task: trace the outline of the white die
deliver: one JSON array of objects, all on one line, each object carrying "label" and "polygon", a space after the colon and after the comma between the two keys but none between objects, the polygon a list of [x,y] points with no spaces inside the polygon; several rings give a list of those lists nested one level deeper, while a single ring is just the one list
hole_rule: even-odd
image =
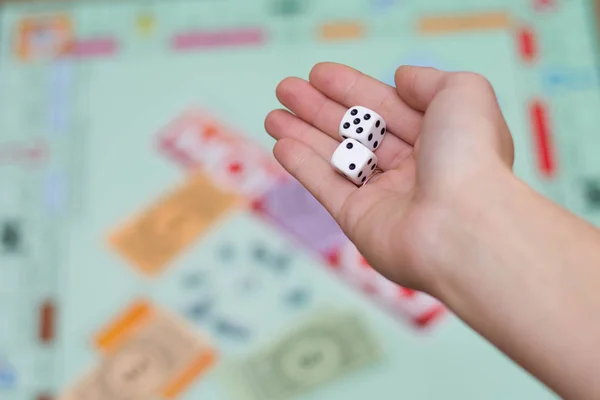
[{"label": "white die", "polygon": [[364,184],[367,179],[373,172],[377,166],[378,160],[374,153],[357,141],[353,139],[346,139],[338,146],[331,159],[332,166],[340,173],[356,185]]},{"label": "white die", "polygon": [[339,133],[342,139],[352,138],[358,141],[370,150],[375,151],[381,144],[387,131],[386,123],[380,115],[370,109],[360,106],[356,106],[349,109],[343,117],[339,127]]}]

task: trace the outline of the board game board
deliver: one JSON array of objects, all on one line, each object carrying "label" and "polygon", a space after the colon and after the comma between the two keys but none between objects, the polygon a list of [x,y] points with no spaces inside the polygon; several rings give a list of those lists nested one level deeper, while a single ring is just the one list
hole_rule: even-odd
[{"label": "board game board", "polygon": [[0,399],[220,399],[243,400],[403,398],[408,399],[550,399],[556,397],[467,328],[433,298],[392,284],[375,274],[318,203],[271,158],[272,141],[262,128],[266,112],[278,106],[273,92],[278,81],[289,75],[305,77],[316,61],[344,62],[393,85],[393,71],[401,64],[427,65],[449,70],[473,70],[489,77],[514,136],[517,154],[515,172],[537,190],[594,223],[600,224],[600,171],[596,154],[599,98],[592,3],[580,0],[439,0],[428,2],[384,0],[223,0],[140,2],[23,2],[4,4],[0,19]]}]

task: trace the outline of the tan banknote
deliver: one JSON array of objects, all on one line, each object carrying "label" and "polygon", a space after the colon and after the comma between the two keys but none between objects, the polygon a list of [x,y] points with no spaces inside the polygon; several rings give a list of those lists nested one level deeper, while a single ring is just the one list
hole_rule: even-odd
[{"label": "tan banknote", "polygon": [[133,305],[120,316],[109,324],[96,338],[96,344],[103,357],[100,363],[63,396],[61,400],[138,400],[175,399],[213,365],[216,358],[215,353],[207,338],[199,334],[177,319],[163,311],[142,302]]}]

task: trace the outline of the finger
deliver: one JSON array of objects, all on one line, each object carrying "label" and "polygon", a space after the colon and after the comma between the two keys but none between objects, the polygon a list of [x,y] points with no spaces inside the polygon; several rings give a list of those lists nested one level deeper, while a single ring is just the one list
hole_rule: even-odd
[{"label": "finger", "polygon": [[334,63],[318,63],[311,71],[309,80],[312,85],[326,96],[347,108],[357,105],[361,105],[374,110],[384,118],[390,132],[412,146],[420,132],[422,115],[402,101],[393,87],[347,66]]},{"label": "finger", "polygon": [[[497,100],[494,89],[490,82],[482,75],[470,72],[445,72],[432,68],[410,67],[400,67],[396,72],[397,90],[400,95],[417,108],[425,110],[436,96],[443,96],[448,105],[456,110],[469,110],[469,114],[473,116],[480,115],[492,116],[502,123],[503,119]],[[452,115],[459,115],[455,111]]]},{"label": "finger", "polygon": [[450,73],[427,67],[401,66],[396,71],[395,76],[396,90],[401,99],[415,109],[423,112],[425,111],[437,92],[441,89]]},{"label": "finger", "polygon": [[[293,137],[297,130],[302,130],[301,134],[306,140],[299,139],[308,144],[315,143],[320,140],[314,138],[318,135],[329,136],[337,141],[341,139],[338,131],[340,122],[347,110],[341,105],[328,98],[306,81],[298,78],[287,78],[279,84],[276,91],[279,101],[307,125],[312,126],[312,130],[302,124],[301,126],[297,124],[279,127],[285,137]],[[387,135],[377,150],[376,153],[380,161],[380,167],[385,170],[395,168],[404,158],[412,153],[412,146],[393,135]],[[291,123],[291,119],[287,119],[285,123]]]},{"label": "finger", "polygon": [[[514,161],[514,150],[513,143],[510,139],[510,132],[498,103],[494,89],[491,83],[482,75],[470,72],[445,72],[431,68],[409,67],[400,67],[396,74],[396,82],[399,95],[415,107],[425,111],[435,98],[439,98],[442,103],[446,104],[445,108],[447,115],[443,118],[431,118],[431,131],[438,131],[449,130],[462,131],[477,130],[481,124],[491,124],[501,128],[499,132],[507,138],[500,141],[502,159],[511,166]],[[470,115],[468,119],[462,118],[463,115]]]},{"label": "finger", "polygon": [[333,217],[337,220],[343,207],[344,203],[349,196],[358,189],[357,187],[339,174],[335,172],[329,163],[321,157],[310,147],[296,140],[285,138],[278,141],[274,148],[274,153],[275,157],[284,168],[293,176],[324,206]]},{"label": "finger", "polygon": [[292,77],[284,79],[277,87],[276,92],[277,99],[298,117],[317,128],[336,140],[340,140],[339,131],[339,124],[345,112],[344,108],[338,104],[332,101],[315,89],[306,81],[299,78]]},{"label": "finger", "polygon": [[446,72],[431,68],[403,66],[396,71],[396,81],[398,94],[416,108],[424,111],[436,96],[444,96],[453,99],[446,102],[456,109],[469,109],[473,115],[480,113],[484,115],[489,114],[503,120],[497,101],[494,89],[489,81],[482,75],[470,72]]},{"label": "finger", "polygon": [[268,114],[265,120],[265,129],[273,138],[277,140],[288,138],[297,140],[312,148],[325,160],[329,160],[339,143],[314,127],[298,118],[287,111],[281,110],[275,110]]}]

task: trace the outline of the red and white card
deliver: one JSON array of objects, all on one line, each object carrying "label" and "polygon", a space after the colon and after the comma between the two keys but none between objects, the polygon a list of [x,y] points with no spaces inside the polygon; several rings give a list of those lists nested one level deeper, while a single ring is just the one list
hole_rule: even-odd
[{"label": "red and white card", "polygon": [[445,312],[445,307],[436,299],[424,293],[402,287],[384,277],[372,268],[360,253],[353,243],[348,242],[338,250],[338,255],[332,258],[337,263],[334,267],[342,279],[368,296],[381,306],[394,314],[399,315],[407,319],[415,326],[421,328],[427,327],[439,319]]},{"label": "red and white card", "polygon": [[159,147],[163,153],[186,169],[197,170],[202,170],[212,179],[215,184],[223,189],[242,196],[256,197],[262,194],[276,182],[285,175],[284,171],[269,153],[208,114],[197,110],[191,110],[181,115],[159,133]]},{"label": "red and white card", "polygon": [[193,110],[184,113],[159,132],[159,148],[165,155],[186,168],[197,169],[220,162],[235,138],[229,130],[215,119],[201,112]]},{"label": "red and white card", "polygon": [[262,150],[248,141],[241,140],[231,144],[222,155],[222,157],[218,162],[208,165],[206,170],[207,174],[213,179],[216,185],[227,191],[232,191],[239,195],[248,197],[255,198],[267,192],[278,180],[283,178],[284,174],[282,169],[278,168],[279,165]]}]

